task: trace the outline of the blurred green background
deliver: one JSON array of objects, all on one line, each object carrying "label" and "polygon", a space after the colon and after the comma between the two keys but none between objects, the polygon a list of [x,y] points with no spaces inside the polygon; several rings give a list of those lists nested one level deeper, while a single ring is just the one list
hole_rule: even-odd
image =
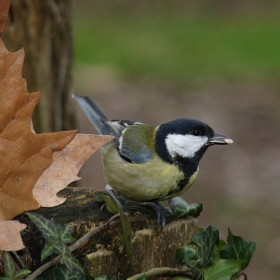
[{"label": "blurred green background", "polygon": [[[280,209],[280,123],[280,2],[275,0],[261,1],[164,1],[135,1],[123,0],[115,1],[75,0],[74,4],[75,90],[78,94],[87,95],[95,99],[112,118],[129,119],[156,125],[181,117],[190,117],[206,122],[217,132],[226,135],[235,141],[233,146],[211,148],[202,159],[198,179],[192,188],[183,196],[189,203],[198,202],[203,203],[204,210],[198,219],[202,228],[212,224],[219,228],[221,237],[226,238],[228,226],[232,230],[233,234],[243,236],[247,241],[257,241],[257,248],[250,265],[246,270],[249,279],[278,279],[280,271],[280,218],[278,213]],[[81,172],[81,185],[102,189],[105,185],[98,152],[86,164]],[[83,133],[96,133],[80,110],[77,109],[79,120],[79,131]]]}]

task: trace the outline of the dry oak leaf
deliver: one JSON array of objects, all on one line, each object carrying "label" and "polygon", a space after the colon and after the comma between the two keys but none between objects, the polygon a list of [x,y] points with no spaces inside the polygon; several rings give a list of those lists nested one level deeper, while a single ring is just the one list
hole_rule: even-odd
[{"label": "dry oak leaf", "polygon": [[4,33],[6,28],[6,24],[8,16],[9,9],[10,5],[10,0],[1,0],[0,3],[0,34]]},{"label": "dry oak leaf", "polygon": [[84,162],[95,152],[102,146],[115,138],[111,136],[105,136],[81,134],[77,134],[73,140],[61,151],[54,152],[52,164],[45,170],[35,185],[33,192],[34,198],[44,207],[53,207],[63,203],[66,199],[56,195],[59,191],[65,188],[72,182],[80,179],[77,175]]},{"label": "dry oak leaf", "polygon": [[26,228],[26,224],[22,224],[18,221],[0,221],[0,248],[1,250],[10,251],[17,251],[22,249],[25,247],[23,243],[21,238],[20,231]]},{"label": "dry oak leaf", "polygon": [[32,190],[36,182],[45,169],[49,167],[53,159],[53,152],[61,150],[73,139],[76,133],[75,131],[63,132],[40,134],[36,134],[30,127],[33,111],[39,100],[40,95],[39,92],[29,93],[27,92],[25,80],[22,79],[22,70],[24,58],[24,51],[21,50],[15,53],[9,53],[0,39],[0,220],[9,220],[24,212],[34,210],[39,208],[39,204],[34,198],[32,194]]}]

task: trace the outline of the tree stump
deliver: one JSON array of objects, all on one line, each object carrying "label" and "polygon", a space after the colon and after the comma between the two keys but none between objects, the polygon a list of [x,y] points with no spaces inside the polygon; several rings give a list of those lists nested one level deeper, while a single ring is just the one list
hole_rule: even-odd
[{"label": "tree stump", "polygon": [[[139,222],[131,222],[134,233],[131,239],[131,245],[132,255],[128,256],[121,238],[122,230],[121,223],[117,222],[107,230],[101,232],[92,237],[86,245],[73,252],[74,255],[84,266],[85,271],[94,277],[106,274],[116,275],[121,279],[126,279],[136,274],[158,267],[179,267],[180,265],[176,259],[176,251],[180,246],[189,244],[191,239],[196,232],[198,227],[197,220],[191,217],[171,222],[162,229],[159,227],[150,227],[156,224],[154,219],[139,214],[139,218],[146,217]],[[75,226],[75,235],[77,239],[81,237],[93,228],[108,220],[112,215],[105,208],[100,212],[100,203],[95,202],[93,197],[96,191],[86,188],[69,187],[61,192],[59,196],[68,197],[65,203],[56,207],[48,208],[41,208],[35,212],[42,215],[46,218],[51,219],[59,224],[71,224]],[[25,261],[27,268],[33,271],[41,265],[40,256],[44,244],[44,240],[40,233],[25,215],[18,216],[19,221],[28,225],[27,229],[24,231],[23,238],[26,248],[21,256]],[[156,278],[159,279],[170,279],[168,278]],[[50,261],[50,257],[45,261]]]}]

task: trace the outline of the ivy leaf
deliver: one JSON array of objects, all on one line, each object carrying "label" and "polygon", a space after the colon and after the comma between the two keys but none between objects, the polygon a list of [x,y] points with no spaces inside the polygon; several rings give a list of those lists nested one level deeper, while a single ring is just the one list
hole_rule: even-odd
[{"label": "ivy leaf", "polygon": [[227,248],[226,248],[220,252],[221,258],[223,259],[227,259],[240,260],[244,261],[241,270],[244,270],[248,265],[254,252],[256,247],[256,243],[254,242],[248,242],[243,239],[243,238],[236,236],[234,236],[231,232],[229,228],[228,230],[228,235],[227,240],[228,244]]},{"label": "ivy leaf", "polygon": [[236,274],[240,271],[240,267],[243,265],[244,261],[238,260],[219,259],[215,261],[215,262],[212,266],[208,267],[204,270],[204,279],[207,280],[218,280],[216,279],[223,280],[227,280],[231,279],[232,276]]},{"label": "ivy leaf", "polygon": [[60,253],[56,251],[54,245],[56,244],[54,243],[53,243],[46,241],[45,245],[41,253],[41,261],[43,261],[48,257],[54,254],[58,254]]},{"label": "ivy leaf", "polygon": [[1,280],[9,280],[13,279],[14,280],[18,280],[23,279],[23,278],[31,273],[31,271],[23,269],[17,271],[16,268],[16,266],[12,258],[8,252],[5,252],[4,255],[4,265],[5,275],[4,277],[0,277]]},{"label": "ivy leaf", "polygon": [[71,243],[75,241],[75,237],[74,239],[72,236],[74,230],[74,227],[70,225],[58,225],[54,223],[54,222],[43,217],[43,216],[36,213],[26,213],[26,214],[32,221],[35,225],[41,232],[46,241],[46,243],[42,251],[41,256],[41,261],[45,260],[47,257],[55,253],[59,253],[54,249],[57,248],[59,242],[66,243]]},{"label": "ivy leaf", "polygon": [[211,225],[203,232],[199,232],[192,237],[192,242],[196,244],[199,247],[198,252],[201,258],[201,268],[206,267],[214,263],[215,258],[214,251],[215,244],[219,241],[219,232],[217,228]]},{"label": "ivy leaf", "polygon": [[68,247],[61,241],[58,242],[58,243],[54,245],[55,249],[58,251],[59,251],[62,256],[60,263],[65,265],[71,273],[73,270],[77,270],[80,272],[84,274],[84,271],[81,265],[78,260],[74,257]]},{"label": "ivy leaf", "polygon": [[50,270],[47,276],[42,279],[47,280],[85,280],[85,276],[79,271],[74,269],[72,271],[68,270],[66,266],[64,265],[58,265],[50,269]]},{"label": "ivy leaf", "polygon": [[198,254],[198,246],[195,244],[191,244],[187,246],[182,246],[177,250],[176,254],[176,258],[182,263],[186,265],[190,268],[191,267],[200,267],[201,265],[201,260],[199,255]]},{"label": "ivy leaf", "polygon": [[219,231],[214,226],[210,226],[204,231],[200,231],[194,235],[192,239],[192,243],[187,246],[183,246],[177,250],[176,255],[177,259],[192,269],[193,279],[200,280],[204,280],[204,269],[209,266],[213,265],[215,258],[215,254],[214,252],[215,246],[219,240]]},{"label": "ivy leaf", "polygon": [[202,210],[202,205],[201,203],[189,204],[181,197],[176,197],[169,200],[169,204],[171,205],[172,214],[173,212],[172,218],[175,219],[185,218],[187,216],[191,216],[197,218],[200,214]]}]

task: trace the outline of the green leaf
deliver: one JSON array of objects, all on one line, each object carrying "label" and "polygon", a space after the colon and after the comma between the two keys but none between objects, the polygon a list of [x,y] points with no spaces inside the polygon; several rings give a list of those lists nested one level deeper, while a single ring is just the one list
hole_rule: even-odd
[{"label": "green leaf", "polygon": [[148,280],[149,279],[147,275],[145,274],[136,279],[139,280]]},{"label": "green leaf", "polygon": [[177,259],[192,269],[193,279],[200,280],[204,280],[204,269],[209,266],[213,264],[215,260],[215,255],[214,251],[215,247],[219,240],[219,233],[217,229],[213,226],[209,226],[205,231],[200,231],[196,233],[192,239],[192,243],[187,246],[183,246],[177,250],[176,255]]},{"label": "green leaf", "polygon": [[223,240],[218,240],[218,242],[216,244],[216,248],[218,252],[219,252],[226,248],[227,247],[227,243]]},{"label": "green leaf", "polygon": [[4,255],[4,264],[5,276],[0,278],[0,279],[11,280],[20,280],[31,273],[31,271],[23,269],[17,271],[16,268],[16,266],[12,258],[8,252],[5,252]]},{"label": "green leaf", "polygon": [[16,267],[14,262],[12,258],[8,252],[5,252],[4,255],[4,263],[5,277],[11,278],[12,279],[16,272]]},{"label": "green leaf", "polygon": [[224,259],[243,260],[244,262],[241,270],[244,270],[248,265],[254,252],[256,247],[256,243],[254,242],[248,242],[243,239],[243,238],[236,236],[234,236],[231,232],[229,228],[228,231],[228,235],[227,240],[228,244],[227,248],[226,248],[220,252],[221,258]]},{"label": "green leaf", "polygon": [[74,269],[72,271],[68,270],[66,266],[60,264],[50,269],[50,270],[48,274],[44,279],[47,280],[85,280],[85,276],[79,271]]},{"label": "green leaf", "polygon": [[196,244],[199,248],[198,249],[198,254],[201,258],[201,267],[199,268],[204,268],[214,263],[215,258],[214,249],[215,245],[219,240],[219,232],[217,228],[211,225],[203,232],[199,232],[192,237],[192,242]]},{"label": "green leaf", "polygon": [[32,273],[30,272],[32,271],[23,269],[18,271],[17,270],[16,274],[13,279],[16,280],[24,279],[24,277]]},{"label": "green leaf", "polygon": [[90,275],[86,273],[86,280],[95,280],[95,278]]},{"label": "green leaf", "polygon": [[40,231],[42,234],[46,241],[46,242],[41,254],[41,261],[43,261],[48,257],[53,254],[57,254],[59,253],[55,249],[59,242],[67,243],[71,243],[75,241],[75,238],[71,235],[73,235],[74,227],[71,225],[59,225],[50,220],[47,219],[43,217],[43,216],[36,213],[25,213],[31,220]]},{"label": "green leaf", "polygon": [[60,253],[62,256],[60,263],[65,265],[68,269],[71,273],[72,271],[73,270],[77,270],[84,274],[84,271],[81,265],[78,260],[74,257],[68,247],[64,243],[60,241],[55,245],[54,246]]},{"label": "green leaf", "polygon": [[55,249],[53,245],[55,244],[49,243],[47,240],[45,244],[45,245],[41,253],[41,260],[42,262],[48,257],[55,253]]},{"label": "green leaf", "polygon": [[99,192],[94,195],[94,197],[95,201],[100,202],[104,202],[108,211],[113,214],[115,214],[119,213],[119,208],[117,204],[108,194],[109,193],[103,192]]},{"label": "green leaf", "polygon": [[169,204],[171,205],[172,214],[173,212],[172,218],[175,219],[185,218],[187,216],[191,216],[197,218],[200,214],[202,210],[202,204],[200,203],[193,204],[189,204],[181,197],[176,197],[169,200]]},{"label": "green leaf", "polygon": [[182,263],[187,265],[187,267],[191,267],[200,266],[201,264],[201,260],[199,255],[198,254],[198,246],[195,244],[191,244],[187,246],[181,246],[176,252],[176,258]]},{"label": "green leaf", "polygon": [[244,261],[236,260],[217,259],[215,262],[212,266],[205,268],[204,273],[204,279],[207,280],[218,280],[216,279],[223,280],[227,280],[231,279],[231,277],[239,272],[242,265],[243,265]]},{"label": "green leaf", "polygon": [[71,243],[75,241],[76,240],[72,235],[74,230],[74,226],[70,225],[59,225],[50,220],[47,219],[43,217],[43,216],[36,213],[25,213],[31,220],[35,225],[41,232],[45,239],[51,243],[53,243],[57,242],[58,238],[64,242],[65,243]]},{"label": "green leaf", "polygon": [[121,212],[120,213],[120,218],[122,225],[122,230],[123,228],[122,235],[122,242],[124,243],[126,250],[126,252],[129,258],[132,256],[132,252],[130,238],[133,232],[128,218],[126,215]]}]

